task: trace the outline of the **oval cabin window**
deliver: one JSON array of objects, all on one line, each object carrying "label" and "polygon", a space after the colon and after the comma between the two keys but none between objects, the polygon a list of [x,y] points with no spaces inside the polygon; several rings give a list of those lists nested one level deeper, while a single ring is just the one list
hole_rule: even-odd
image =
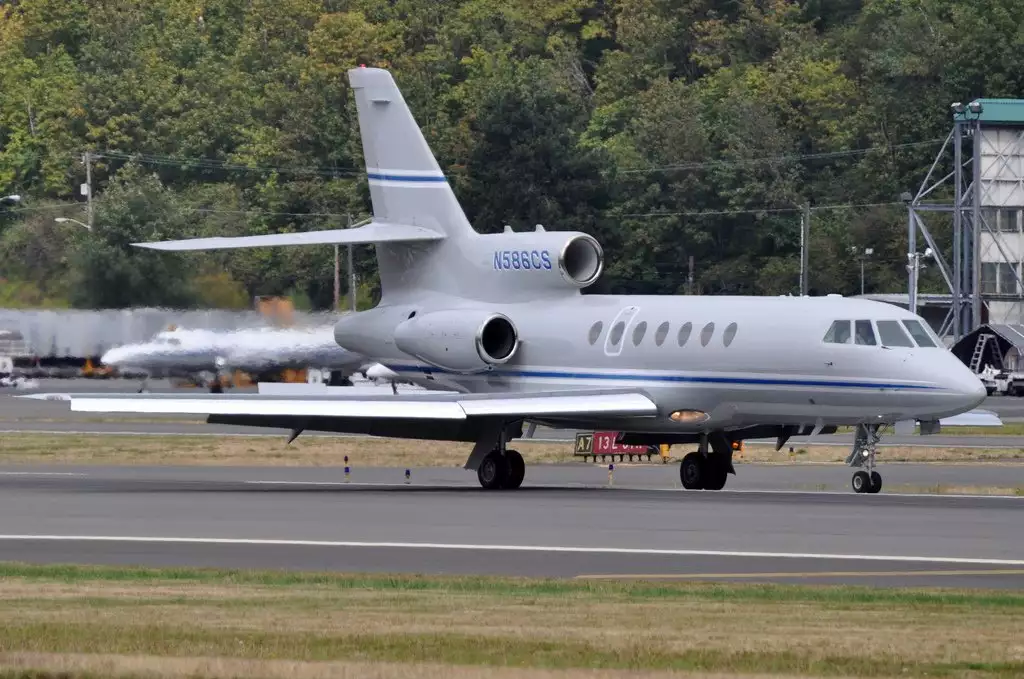
[{"label": "oval cabin window", "polygon": [[678,333],[677,341],[680,347],[684,346],[688,340],[690,335],[692,331],[692,323],[688,322],[683,324]]},{"label": "oval cabin window", "polygon": [[733,322],[728,325],[725,330],[723,334],[723,340],[724,346],[728,347],[733,341],[735,337],[737,330],[737,323]]},{"label": "oval cabin window", "polygon": [[662,322],[657,329],[655,335],[655,344],[658,346],[662,346],[666,338],[669,331],[669,322]]},{"label": "oval cabin window", "polygon": [[641,342],[645,334],[647,327],[647,322],[640,322],[635,328],[633,334],[633,342],[635,346],[638,346]]},{"label": "oval cabin window", "polygon": [[713,335],[715,326],[714,322],[710,322],[703,328],[701,333],[700,340],[702,346],[707,346],[710,340]]}]

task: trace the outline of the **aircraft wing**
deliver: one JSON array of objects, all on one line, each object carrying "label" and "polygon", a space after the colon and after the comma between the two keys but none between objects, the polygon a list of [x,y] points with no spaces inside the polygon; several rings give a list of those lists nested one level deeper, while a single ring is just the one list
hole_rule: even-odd
[{"label": "aircraft wing", "polygon": [[233,237],[215,237],[136,243],[132,245],[144,248],[167,251],[183,251],[228,249],[293,245],[357,244],[440,240],[446,237],[443,233],[413,225],[378,222],[372,222],[363,226],[349,229],[326,230]]},{"label": "aircraft wing", "polygon": [[658,412],[655,403],[640,390],[601,390],[595,391],[547,392],[507,394],[418,393],[401,395],[360,393],[324,395],[230,394],[113,394],[109,393],[77,394],[35,394],[22,397],[43,400],[70,401],[71,411],[89,412],[156,414],[176,414],[245,417],[246,424],[258,424],[260,418],[267,418],[267,426],[278,426],[283,418],[350,418],[392,420],[422,420],[453,421],[481,418],[556,417],[583,415],[655,416]]}]

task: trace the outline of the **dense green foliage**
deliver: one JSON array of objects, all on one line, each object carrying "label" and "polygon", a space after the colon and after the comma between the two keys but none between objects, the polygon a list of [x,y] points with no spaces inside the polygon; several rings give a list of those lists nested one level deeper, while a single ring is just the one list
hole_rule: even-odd
[{"label": "dense green foliage", "polygon": [[[798,291],[800,204],[812,204],[811,292],[858,293],[860,272],[849,248],[874,247],[867,271],[868,292],[905,289],[906,212],[897,199],[920,184],[950,125],[950,101],[1022,96],[1024,0],[392,0],[13,0],[0,5],[0,193],[20,193],[23,206],[0,205],[0,304],[136,305],[246,305],[253,294],[291,294],[317,308],[330,305],[333,285],[333,248],[281,248],[198,255],[154,255],[129,247],[131,240],[332,228],[369,213],[357,126],[345,71],[360,63],[390,67],[472,221],[483,232],[534,227],[586,230],[601,239],[609,260],[603,291],[674,293],[686,291],[687,257],[696,260],[695,293],[785,294]],[[55,214],[86,220],[79,185],[85,180],[84,151],[94,154],[95,231],[52,222]],[[375,278],[371,246],[356,249],[363,301],[369,303]]]}]

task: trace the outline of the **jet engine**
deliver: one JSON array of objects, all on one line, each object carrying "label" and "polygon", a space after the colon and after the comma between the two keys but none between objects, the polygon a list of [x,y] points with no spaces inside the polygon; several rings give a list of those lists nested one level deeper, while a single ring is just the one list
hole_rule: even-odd
[{"label": "jet engine", "polygon": [[518,331],[510,319],[505,315],[483,310],[462,309],[430,312],[413,316],[399,324],[394,331],[395,346],[402,351],[425,362],[443,369],[461,373],[468,373],[489,370],[510,360],[515,354],[519,344]]}]

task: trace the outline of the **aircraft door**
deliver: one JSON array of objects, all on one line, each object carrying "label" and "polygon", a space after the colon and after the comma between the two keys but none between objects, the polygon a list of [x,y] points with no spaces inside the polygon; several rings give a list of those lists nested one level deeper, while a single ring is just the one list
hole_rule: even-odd
[{"label": "aircraft door", "polygon": [[608,356],[618,356],[621,352],[632,323],[639,311],[639,306],[630,306],[624,308],[616,315],[609,328],[606,338],[604,348],[604,353]]}]

